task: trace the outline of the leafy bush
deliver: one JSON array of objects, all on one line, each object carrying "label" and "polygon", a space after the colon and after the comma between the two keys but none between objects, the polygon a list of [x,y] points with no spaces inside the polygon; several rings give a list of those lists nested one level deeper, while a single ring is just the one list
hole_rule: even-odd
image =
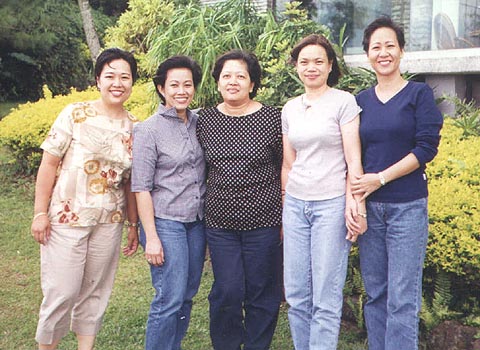
[{"label": "leafy bush", "polygon": [[462,130],[454,125],[455,121],[449,118],[445,122],[438,155],[427,168],[430,183],[429,188],[430,235],[427,250],[426,267],[436,271],[444,271],[457,276],[457,284],[462,283],[465,294],[480,290],[480,215],[479,209],[480,201],[480,175],[478,151],[480,147],[480,137],[471,137],[467,139],[462,139]]},{"label": "leafy bush", "polygon": [[453,297],[451,285],[451,281],[448,274],[440,270],[435,279],[433,290],[433,295],[429,298],[422,298],[422,309],[420,313],[421,326],[425,331],[429,332],[444,320],[447,320],[457,318],[461,315],[459,312],[453,311],[451,309]]},{"label": "leafy bush", "polygon": [[454,124],[459,127],[463,130],[463,137],[468,137],[473,135],[480,136],[480,108],[477,107],[475,101],[466,102],[466,100],[462,100],[456,96],[448,96],[444,95],[441,99],[453,104],[455,108],[455,114],[450,117],[454,118]]},{"label": "leafy bush", "polygon": [[149,31],[158,28],[166,28],[169,24],[174,12],[174,5],[172,1],[168,0],[130,0],[128,4],[128,8],[119,18],[115,25],[107,29],[105,37],[105,43],[106,47],[118,47],[135,52],[135,56],[139,62],[139,70],[140,76],[146,75],[144,69],[144,61],[145,55],[148,51],[147,38]]}]

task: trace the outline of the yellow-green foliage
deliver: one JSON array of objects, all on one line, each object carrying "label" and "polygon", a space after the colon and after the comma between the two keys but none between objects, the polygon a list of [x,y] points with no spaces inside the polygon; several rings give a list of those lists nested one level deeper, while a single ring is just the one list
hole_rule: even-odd
[{"label": "yellow-green foliage", "polygon": [[107,28],[105,38],[105,47],[119,47],[129,51],[133,51],[138,62],[140,76],[144,76],[145,66],[149,64],[145,62],[145,54],[148,50],[147,36],[150,31],[155,28],[166,28],[168,25],[174,13],[174,5],[173,1],[167,0],[129,0],[128,9],[120,16],[115,26]]},{"label": "yellow-green foliage", "polygon": [[479,210],[480,202],[480,157],[478,151],[480,147],[480,137],[472,137],[462,140],[462,129],[454,127],[452,119],[446,119],[438,155],[428,166],[429,182],[429,193],[430,236],[427,251],[426,265],[435,269],[453,273],[470,283],[477,286],[480,281],[480,214]]},{"label": "yellow-green foliage", "polygon": [[[70,103],[82,101],[94,100],[99,98],[99,93],[93,88],[80,92],[73,90],[69,95],[52,97],[51,93],[45,86],[44,91],[44,98],[34,103],[29,102],[19,106],[0,121],[0,144],[8,149],[12,154],[18,169],[26,173],[33,173],[38,166],[41,158],[41,150],[39,147],[45,138],[53,122],[63,108]],[[126,104],[126,108],[139,119],[142,120],[149,116],[152,110],[152,102],[153,84],[149,83],[135,85],[133,89],[132,95]]]}]

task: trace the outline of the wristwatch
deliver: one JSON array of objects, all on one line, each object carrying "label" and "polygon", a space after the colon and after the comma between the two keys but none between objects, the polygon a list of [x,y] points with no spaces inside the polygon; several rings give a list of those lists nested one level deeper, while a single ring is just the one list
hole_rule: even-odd
[{"label": "wristwatch", "polygon": [[380,172],[378,173],[381,186],[383,186],[387,183],[386,182],[385,178],[382,172]]}]

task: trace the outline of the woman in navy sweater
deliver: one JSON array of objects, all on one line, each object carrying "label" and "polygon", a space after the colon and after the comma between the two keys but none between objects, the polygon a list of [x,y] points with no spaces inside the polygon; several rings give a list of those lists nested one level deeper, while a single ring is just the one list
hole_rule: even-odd
[{"label": "woman in navy sweater", "polygon": [[357,103],[362,108],[360,128],[364,174],[352,182],[352,192],[367,198],[368,229],[364,235],[359,237],[361,271],[368,299],[364,309],[370,350],[384,350],[397,349],[410,350],[418,349],[418,317],[421,306],[422,273],[428,233],[427,182],[425,171],[426,164],[434,158],[437,153],[443,119],[436,106],[432,90],[426,84],[406,81],[401,75],[399,67],[404,51],[405,40],[403,30],[388,17],[381,17],[372,22],[364,31],[363,47],[376,74],[378,84],[357,96]]}]

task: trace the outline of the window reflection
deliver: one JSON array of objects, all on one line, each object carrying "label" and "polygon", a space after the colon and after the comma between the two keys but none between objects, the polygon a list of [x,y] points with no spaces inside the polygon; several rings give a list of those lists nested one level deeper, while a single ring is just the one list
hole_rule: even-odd
[{"label": "window reflection", "polygon": [[343,25],[347,25],[345,33],[348,37],[346,53],[351,54],[363,53],[361,42],[365,26],[380,15],[389,15],[397,22],[402,24],[405,30],[407,51],[442,50],[476,47],[480,47],[480,0],[340,0],[336,1],[328,0],[311,0],[312,4],[316,5],[316,20],[327,26],[332,30],[335,39],[338,43],[338,36]]}]

